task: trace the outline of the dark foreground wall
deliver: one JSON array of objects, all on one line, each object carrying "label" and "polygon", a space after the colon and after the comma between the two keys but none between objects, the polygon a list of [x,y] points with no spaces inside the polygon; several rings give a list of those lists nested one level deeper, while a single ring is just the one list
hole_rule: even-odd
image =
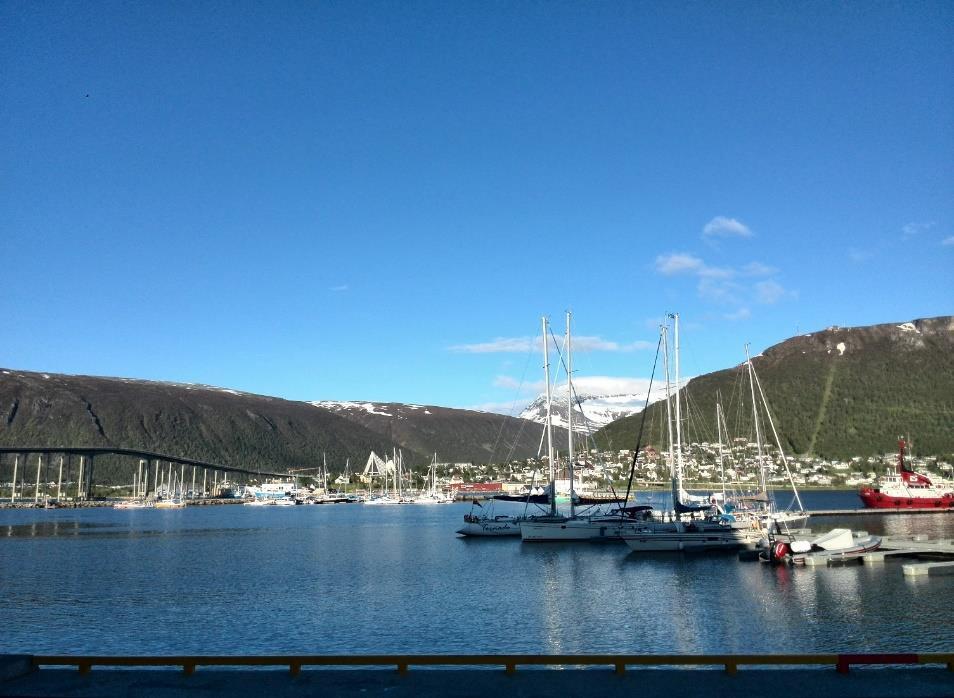
[{"label": "dark foreground wall", "polygon": [[411,669],[405,676],[389,669],[327,669],[305,670],[293,678],[287,670],[233,670],[199,669],[191,677],[175,670],[122,670],[96,669],[84,676],[73,670],[45,669],[0,682],[0,696],[147,696],[159,698],[193,696],[238,696],[280,698],[287,696],[386,696],[390,698],[515,696],[525,698],[588,695],[610,698],[700,696],[711,698],[766,695],[769,691],[782,690],[786,698],[834,698],[886,696],[954,696],[954,672],[941,668],[920,668],[860,668],[843,675],[832,669],[741,669],[734,677],[720,670],[692,669],[633,669],[620,676],[609,669],[567,670],[525,669],[510,675],[495,669]]}]

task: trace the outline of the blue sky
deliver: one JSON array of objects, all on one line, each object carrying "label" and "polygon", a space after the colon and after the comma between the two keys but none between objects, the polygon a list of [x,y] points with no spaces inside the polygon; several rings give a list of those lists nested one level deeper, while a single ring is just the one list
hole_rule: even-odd
[{"label": "blue sky", "polygon": [[0,367],[204,383],[296,399],[359,399],[505,409],[540,379],[540,357],[532,349],[542,313],[561,329],[564,309],[573,309],[578,377],[612,389],[635,384],[650,371],[657,324],[667,311],[683,318],[684,373],[697,374],[739,363],[745,341],[757,352],[800,332],[952,314],[954,295],[954,5],[947,3],[283,2],[33,3],[0,3],[0,168],[0,256],[2,263]]}]

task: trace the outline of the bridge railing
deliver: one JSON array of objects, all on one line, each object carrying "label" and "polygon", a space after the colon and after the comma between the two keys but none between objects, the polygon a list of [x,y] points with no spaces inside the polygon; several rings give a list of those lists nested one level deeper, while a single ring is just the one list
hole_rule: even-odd
[{"label": "bridge railing", "polygon": [[740,666],[833,666],[839,673],[847,673],[852,665],[946,665],[948,670],[954,671],[954,653],[902,654],[841,654],[700,655],[600,655],[582,654],[538,655],[351,655],[173,656],[97,656],[33,655],[33,667],[74,666],[85,675],[95,666],[112,667],[181,667],[185,674],[193,674],[199,666],[253,667],[287,667],[292,675],[298,675],[304,666],[342,667],[394,667],[400,673],[406,673],[410,667],[445,666],[497,666],[512,674],[521,666],[611,666],[617,674],[624,674],[628,667],[674,667],[679,666],[722,667],[728,674],[735,674]]}]

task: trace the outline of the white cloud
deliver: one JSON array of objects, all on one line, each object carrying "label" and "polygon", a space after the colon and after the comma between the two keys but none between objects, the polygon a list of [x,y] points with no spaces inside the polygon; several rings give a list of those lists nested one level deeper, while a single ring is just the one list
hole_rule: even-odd
[{"label": "white cloud", "polygon": [[[576,391],[587,394],[614,395],[633,394],[644,396],[649,386],[649,378],[621,377],[599,376],[582,376],[574,379],[573,383]],[[654,385],[659,385],[659,380],[654,380]]]},{"label": "white cloud", "polygon": [[[514,338],[498,338],[489,342],[473,344],[456,345],[449,348],[451,352],[476,354],[489,353],[524,353],[541,350],[541,338],[521,337]],[[627,352],[654,348],[655,344],[640,340],[628,343],[621,343],[595,336],[573,336],[573,351],[586,352],[592,351],[613,352]],[[557,342],[561,341],[563,335],[556,335]]]},{"label": "white cloud", "polygon": [[751,317],[751,312],[749,308],[746,307],[742,307],[734,312],[730,313],[724,315],[725,319],[732,321],[737,321],[746,320]]},{"label": "white cloud", "polygon": [[696,273],[701,269],[705,267],[703,260],[688,254],[682,253],[674,253],[667,255],[663,255],[657,256],[655,264],[657,271],[662,274],[668,276],[684,273]]},{"label": "white cloud", "polygon": [[736,219],[722,216],[716,216],[705,225],[703,229],[703,237],[707,239],[714,238],[740,237],[745,238],[752,237],[753,234],[749,227]]},{"label": "white cloud", "polygon": [[330,291],[335,292],[344,292],[349,290],[349,285],[345,284],[334,286],[329,288]]},{"label": "white cloud", "polygon": [[[754,260],[737,268],[716,267],[708,265],[703,259],[688,253],[681,252],[657,256],[654,266],[657,272],[665,276],[688,276],[698,278],[697,289],[699,297],[710,302],[739,307],[734,314],[750,311],[745,307],[754,302],[765,304],[772,304],[784,297],[796,298],[797,294],[786,290],[776,281],[771,278],[779,273],[779,269]],[[764,279],[753,283],[745,279]]]},{"label": "white cloud", "polygon": [[511,416],[518,416],[529,404],[530,400],[519,400],[521,401],[499,402],[489,402],[463,407],[460,409],[465,409]]},{"label": "white cloud", "polygon": [[672,253],[670,254],[657,256],[655,263],[656,271],[666,276],[685,274],[708,278],[730,278],[736,274],[732,269],[709,266],[702,259],[686,253]]},{"label": "white cloud", "polygon": [[902,228],[902,233],[903,237],[908,238],[929,230],[935,226],[935,221],[930,221],[928,222],[912,222],[905,224]]},{"label": "white cloud", "polygon": [[698,293],[701,298],[711,301],[721,303],[737,304],[741,302],[739,296],[744,293],[744,289],[738,284],[727,279],[711,278],[700,278],[697,288]]},{"label": "white cloud", "polygon": [[514,338],[498,338],[489,342],[451,346],[449,351],[460,353],[473,353],[477,354],[486,353],[525,353],[531,350],[532,346],[540,341],[529,337],[518,337]]},{"label": "white cloud", "polygon": [[954,236],[949,236],[941,241],[941,245],[944,246],[954,246]]},{"label": "white cloud", "polygon": [[742,274],[748,276],[770,276],[778,273],[778,269],[761,263],[753,261],[743,266],[741,270]]},{"label": "white cloud", "polygon": [[783,286],[777,282],[772,280],[767,281],[759,282],[754,285],[758,302],[765,304],[774,304],[787,294]]},{"label": "white cloud", "polygon": [[528,392],[536,394],[546,389],[544,380],[534,381],[525,381],[522,383],[513,377],[505,375],[497,375],[493,381],[493,386],[511,390],[515,390],[519,389],[524,392]]}]

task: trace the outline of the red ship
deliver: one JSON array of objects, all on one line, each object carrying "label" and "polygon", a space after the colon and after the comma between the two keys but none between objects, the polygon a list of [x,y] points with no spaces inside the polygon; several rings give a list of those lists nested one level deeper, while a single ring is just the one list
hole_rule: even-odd
[{"label": "red ship", "polygon": [[897,474],[883,476],[875,487],[861,487],[859,494],[866,508],[918,509],[937,508],[954,508],[954,491],[951,486],[937,486],[927,477],[912,470],[905,461],[904,455],[906,443],[902,438],[898,443],[899,449],[897,465]]}]

